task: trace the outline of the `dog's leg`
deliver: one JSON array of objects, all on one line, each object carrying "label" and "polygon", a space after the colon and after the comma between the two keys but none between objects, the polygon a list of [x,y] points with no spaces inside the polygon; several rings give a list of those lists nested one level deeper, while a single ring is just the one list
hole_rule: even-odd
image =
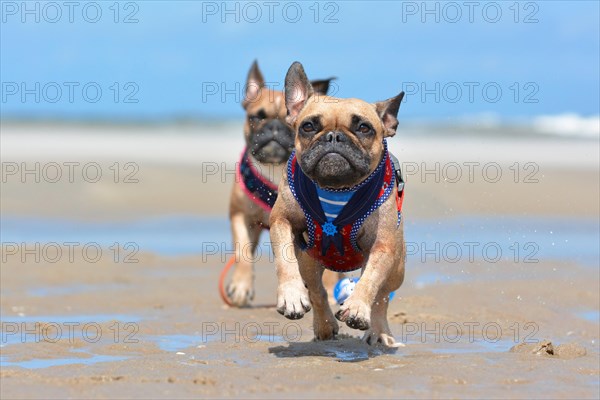
[{"label": "dog's leg", "polygon": [[362,339],[369,345],[380,343],[390,347],[394,345],[395,341],[390,330],[387,319],[387,312],[389,299],[387,294],[383,294],[383,289],[378,295],[375,302],[372,307],[371,312],[371,321],[369,329],[365,333]]},{"label": "dog's leg", "polygon": [[345,323],[350,327],[356,329],[365,330],[369,329],[371,322],[371,308],[375,304],[377,296],[384,286],[393,290],[397,289],[400,285],[401,281],[397,275],[392,273],[393,269],[397,268],[395,260],[395,250],[392,245],[386,244],[382,241],[373,245],[368,259],[362,275],[353,292],[344,303],[336,314],[336,318]]},{"label": "dog's leg", "polygon": [[241,307],[248,306],[250,302],[254,297],[254,271],[253,262],[254,254],[259,238],[262,229],[256,224],[251,224],[242,212],[231,215],[231,221],[235,250],[236,264],[232,279],[227,288],[227,292],[232,303],[236,306]]},{"label": "dog's leg", "polygon": [[405,345],[400,342],[396,342],[390,330],[387,317],[387,313],[389,302],[389,293],[393,290],[389,288],[393,285],[384,285],[377,297],[375,302],[372,307],[371,316],[371,326],[365,333],[362,339],[365,342],[370,345],[380,343],[388,347],[401,347]]},{"label": "dog's leg", "polygon": [[311,307],[307,290],[300,274],[298,262],[296,255],[297,250],[294,241],[292,228],[289,220],[282,216],[277,217],[279,200],[275,206],[271,215],[270,226],[271,224],[270,233],[275,260],[278,280],[277,301],[277,311],[289,319],[299,319],[303,317],[306,312],[310,311]]},{"label": "dog's leg", "polygon": [[324,268],[319,265],[316,261],[306,254],[300,255],[299,265],[302,278],[307,288],[311,304],[314,312],[313,319],[313,328],[316,340],[329,340],[334,339],[340,329],[331,310],[328,299],[328,295],[323,283],[323,276]]}]

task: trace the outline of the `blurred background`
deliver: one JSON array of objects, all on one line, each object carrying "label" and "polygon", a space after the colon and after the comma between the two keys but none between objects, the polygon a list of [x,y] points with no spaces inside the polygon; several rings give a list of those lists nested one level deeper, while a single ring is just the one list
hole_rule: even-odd
[{"label": "blurred background", "polygon": [[[465,397],[465,390],[477,388],[472,397],[504,397],[507,384],[529,396],[597,397],[599,306],[600,4],[596,1],[318,1],[314,2],[130,1],[66,2],[1,0],[0,5],[0,154],[2,161],[0,200],[2,253],[0,311],[5,321],[51,321],[64,314],[78,321],[137,321],[142,339],[136,349],[80,342],[79,350],[45,344],[26,348],[16,341],[3,347],[0,363],[13,374],[2,382],[3,396],[27,398],[89,394],[111,397],[124,393],[113,388],[103,392],[64,392],[63,377],[89,373],[69,366],[79,363],[82,349],[92,355],[96,375],[122,374],[133,397],[163,393],[147,389],[144,361],[158,372],[168,365],[180,384],[198,369],[183,367],[178,351],[197,344],[200,321],[283,321],[272,309],[223,310],[215,288],[219,271],[232,252],[228,214],[229,194],[235,182],[235,166],[244,147],[242,102],[246,75],[256,59],[270,88],[280,89],[291,62],[301,60],[310,79],[335,78],[330,94],[375,102],[406,92],[399,114],[400,126],[388,145],[403,165],[407,182],[404,206],[406,239],[410,244],[405,282],[391,308],[393,332],[399,332],[404,322],[465,321],[496,322],[506,327],[534,320],[542,337],[558,342],[575,341],[589,353],[566,369],[546,369],[543,363],[521,365],[507,355],[513,338],[506,328],[499,346],[480,350],[505,354],[492,360],[503,371],[521,367],[505,381],[488,374],[479,359],[467,363],[454,344],[436,343],[448,361],[425,362],[426,368],[385,379],[374,394],[411,397]],[[187,363],[210,359],[207,376],[218,384],[203,386],[205,396],[242,395],[249,386],[261,394],[280,385],[279,373],[292,364],[309,378],[289,382],[296,397],[311,387],[315,397],[324,397],[318,382],[330,373],[330,363],[303,364],[301,359],[276,360],[262,341],[241,348],[226,341],[200,350],[185,350]],[[266,233],[258,256],[256,305],[273,303],[276,282]],[[74,260],[46,249],[47,244],[78,243]],[[46,368],[57,357],[67,371],[45,369],[38,375],[14,372],[13,368]],[[264,389],[250,377],[256,359],[268,370]],[[100,246],[103,256],[95,262],[79,251],[87,245]],[[336,396],[357,396],[351,384],[335,386]],[[309,318],[303,319],[304,341],[312,339]],[[182,397],[193,392],[173,384],[169,390]],[[405,392],[419,378],[423,392]],[[473,258],[464,243],[479,243]],[[500,251],[497,257],[480,251],[487,246]],[[398,360],[379,357],[383,369]],[[428,342],[425,347],[430,361],[437,355]],[[438,387],[436,382],[462,382],[466,384]],[[231,367],[243,372],[231,382]],[[445,253],[456,244],[461,255]],[[162,376],[157,391],[170,385]],[[431,368],[441,379],[428,381]],[[130,357],[128,361],[97,357]],[[468,377],[459,374],[471,365]],[[473,343],[459,342],[469,350]]]},{"label": "blurred background", "polygon": [[[570,121],[586,128],[571,134],[598,133],[597,118],[585,126],[585,118],[597,117],[599,107],[598,2],[582,1],[532,2],[476,2],[467,6],[459,2],[273,2],[127,2],[65,5],[41,2],[2,2],[2,119],[28,119],[124,121],[146,122],[228,120],[243,118],[240,102],[246,73],[252,61],[257,58],[268,82],[280,88],[289,64],[299,59],[313,78],[338,76],[335,95],[375,101],[390,97],[403,88],[407,93],[402,121],[446,122],[531,123],[541,116],[573,115]],[[35,90],[35,84],[41,85],[41,99],[24,90]],[[96,96],[96,85],[83,89],[90,82],[98,84],[103,94]],[[78,83],[70,97],[68,82]]]},{"label": "blurred background", "polygon": [[[283,90],[282,81],[291,62],[300,60],[311,79],[337,77],[330,90],[331,95],[377,101],[407,92],[399,116],[401,129],[389,145],[404,163],[418,163],[410,170],[421,183],[449,183],[442,171],[443,162],[493,161],[507,166],[503,181],[512,174],[517,182],[526,175],[525,164],[534,162],[539,173],[542,160],[557,168],[597,167],[599,131],[599,2],[581,1],[530,2],[328,2],[99,2],[2,2],[1,49],[1,104],[2,156],[4,161],[71,161],[81,158],[113,166],[96,185],[77,185],[89,182],[80,177],[71,182],[40,178],[41,184],[28,185],[36,175],[27,176],[28,165],[8,165],[2,182],[12,189],[3,192],[3,214],[57,215],[87,219],[164,214],[225,215],[233,174],[229,173],[242,149],[243,98],[246,75],[253,60],[257,60],[269,87]],[[420,202],[416,212],[447,214],[448,207],[429,207]],[[508,205],[478,201],[470,210],[488,207],[492,212]],[[56,191],[56,196],[44,197],[44,208],[38,205],[40,187]],[[126,173],[145,178],[133,185],[122,182]],[[165,166],[183,166],[185,171],[167,176]],[[439,168],[437,176],[422,179],[426,169]],[[539,201],[545,204],[566,203],[552,196]],[[156,190],[159,181],[176,189]],[[215,196],[203,195],[209,186]],[[108,175],[118,184],[108,184]],[[460,175],[469,173],[462,165]]]}]

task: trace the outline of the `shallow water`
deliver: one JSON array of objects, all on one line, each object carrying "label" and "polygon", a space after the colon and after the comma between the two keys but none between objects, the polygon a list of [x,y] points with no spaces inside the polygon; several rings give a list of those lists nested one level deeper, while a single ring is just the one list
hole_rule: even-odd
[{"label": "shallow water", "polygon": [[463,282],[467,279],[456,275],[445,275],[439,272],[415,271],[414,273],[414,277],[407,277],[408,282],[413,284],[416,288],[421,289],[425,287],[438,284],[456,283]]},{"label": "shallow water", "polygon": [[576,315],[581,318],[587,321],[592,322],[599,323],[600,325],[600,311],[598,310],[586,310],[588,311],[584,311],[576,312]]},{"label": "shallow water", "polygon": [[2,217],[0,231],[3,243],[12,242],[19,243],[50,242],[63,243],[67,242],[88,243],[97,243],[104,247],[109,247],[116,242],[121,244],[132,242],[138,245],[140,250],[154,252],[162,255],[173,256],[189,254],[197,254],[202,252],[201,244],[207,242],[230,243],[229,221],[221,218],[190,216],[168,216],[151,218],[122,222],[87,222],[59,219]]},{"label": "shallow water", "polygon": [[129,288],[129,285],[124,284],[112,283],[110,284],[77,284],[61,286],[55,286],[35,287],[27,290],[27,294],[34,297],[62,296],[65,295],[73,295],[85,293],[92,291],[112,291]]},{"label": "shallow water", "polygon": [[[474,216],[436,220],[418,220],[412,219],[405,221],[408,260],[452,264],[460,261],[479,262],[493,259],[522,262],[537,262],[548,259],[578,262],[583,265],[597,267],[600,256],[600,235],[597,222],[586,219],[509,217],[484,217]],[[116,242],[122,245],[133,241],[142,250],[169,256],[231,252],[229,221],[222,217],[179,216],[149,218],[135,221],[106,223],[100,222],[85,222],[57,219],[35,219],[15,217],[2,217],[0,231],[4,243],[65,242],[96,243],[104,247],[112,246]],[[271,257],[267,234],[263,233],[259,249],[263,256]]]},{"label": "shallow water", "polygon": [[202,341],[201,335],[173,334],[164,335],[149,337],[148,339],[153,342],[157,344],[160,349],[167,352],[177,352],[185,349],[190,347],[194,347],[203,345],[207,341]]},{"label": "shallow water", "polygon": [[[445,342],[439,343],[426,342],[427,350],[437,354],[455,354],[478,353],[489,353],[506,352],[519,343],[509,340],[501,339],[496,341],[488,340],[478,340],[470,342],[466,340],[462,340],[456,343]],[[419,343],[411,344],[409,343],[406,347],[416,349],[420,348]]]},{"label": "shallow water", "polygon": [[39,369],[57,366],[72,365],[78,364],[87,365],[91,365],[104,362],[111,362],[125,360],[129,358],[124,356],[96,355],[98,354],[84,353],[90,356],[83,358],[78,358],[74,357],[70,358],[35,359],[15,362],[7,361],[8,357],[4,356],[0,357],[0,367],[19,367],[27,369]]},{"label": "shallow water", "polygon": [[2,319],[2,323],[13,322],[19,323],[23,322],[28,323],[32,322],[65,324],[66,323],[74,323],[83,324],[91,322],[98,323],[103,323],[112,321],[137,322],[141,320],[140,316],[125,314],[77,314],[75,315],[37,315],[11,316],[3,315]]},{"label": "shallow water", "polygon": [[[600,232],[598,228],[598,221],[580,218],[538,218],[509,216],[505,217],[491,216],[482,217],[472,216],[439,220],[405,220],[405,236],[408,243],[421,245],[416,249],[422,251],[414,256],[423,259],[434,259],[424,254],[424,250],[435,248],[435,243],[440,243],[443,261],[445,252],[447,264],[456,256],[453,250],[457,247],[449,243],[458,243],[461,250],[465,253],[462,260],[466,259],[470,247],[472,248],[476,260],[494,259],[496,255],[493,248],[501,248],[502,259],[507,261],[514,260],[518,262],[535,262],[549,259],[575,262],[587,266],[597,267],[600,256]],[[482,248],[487,245],[488,252]],[[468,243],[476,243],[469,247]],[[408,253],[410,258],[410,245]],[[445,245],[447,250],[443,251]]]},{"label": "shallow water", "polygon": [[[108,323],[115,321],[119,323],[118,327],[122,328],[125,324],[136,323],[142,320],[139,316],[120,314],[63,315],[50,315],[8,316],[4,314],[1,319],[2,324],[2,328],[0,332],[0,348],[12,345],[35,343],[51,342],[55,341],[55,337],[62,339],[72,337],[83,338],[82,330],[86,329],[86,338],[90,337],[94,338],[96,334],[96,330],[99,324]],[[41,327],[35,325],[38,323],[43,324],[51,324],[47,332],[42,332]],[[102,343],[110,338],[113,331],[107,332],[105,336],[100,335]],[[131,330],[124,333],[129,334]]]}]

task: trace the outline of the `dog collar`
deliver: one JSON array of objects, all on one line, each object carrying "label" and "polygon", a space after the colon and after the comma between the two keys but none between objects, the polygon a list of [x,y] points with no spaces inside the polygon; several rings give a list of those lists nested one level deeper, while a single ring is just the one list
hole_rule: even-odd
[{"label": "dog collar", "polygon": [[[392,192],[396,179],[395,166],[387,149],[387,144],[384,139],[384,155],[378,166],[363,182],[349,189],[326,190],[321,188],[303,173],[293,152],[288,162],[287,172],[290,189],[304,212],[308,230],[308,242],[301,245],[312,257],[319,260],[323,266],[334,271],[345,272],[360,268],[364,262],[364,255],[357,245],[356,240],[359,229],[367,218],[371,214],[384,203]],[[403,191],[399,190],[397,199],[398,223],[400,222]],[[330,207],[334,205],[339,207]]]},{"label": "dog collar", "polygon": [[268,212],[272,210],[278,195],[277,190],[277,186],[266,177],[258,171],[250,159],[247,149],[244,149],[236,170],[236,180],[249,198],[256,204]]}]

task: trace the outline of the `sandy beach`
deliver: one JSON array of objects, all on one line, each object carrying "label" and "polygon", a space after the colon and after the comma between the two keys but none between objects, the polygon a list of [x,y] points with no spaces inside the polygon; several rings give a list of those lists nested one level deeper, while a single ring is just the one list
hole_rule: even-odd
[{"label": "sandy beach", "polygon": [[1,398],[299,398],[599,398],[600,387],[599,165],[598,140],[542,136],[418,135],[401,129],[388,145],[402,163],[407,182],[404,217],[409,252],[405,282],[390,303],[391,331],[407,346],[391,351],[359,342],[359,332],[343,326],[339,341],[313,343],[310,313],[299,321],[288,321],[274,310],[276,280],[266,232],[257,259],[255,308],[233,310],[224,306],[217,293],[218,275],[231,250],[227,212],[235,164],[244,144],[238,123],[224,126],[100,127],[12,124],[1,125],[2,184],[0,209],[2,217],[0,392]]}]

